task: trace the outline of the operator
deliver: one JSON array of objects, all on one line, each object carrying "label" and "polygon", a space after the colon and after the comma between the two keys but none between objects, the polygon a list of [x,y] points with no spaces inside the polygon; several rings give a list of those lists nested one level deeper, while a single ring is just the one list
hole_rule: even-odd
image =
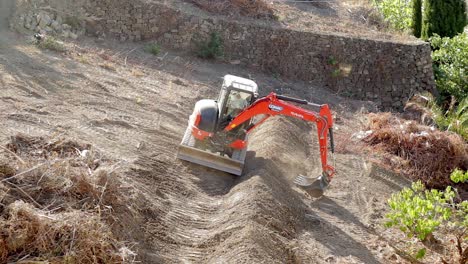
[{"label": "operator", "polygon": [[237,116],[240,112],[248,106],[248,104],[246,100],[242,98],[241,94],[239,92],[235,91],[233,91],[229,101],[229,115],[231,115],[233,117]]}]

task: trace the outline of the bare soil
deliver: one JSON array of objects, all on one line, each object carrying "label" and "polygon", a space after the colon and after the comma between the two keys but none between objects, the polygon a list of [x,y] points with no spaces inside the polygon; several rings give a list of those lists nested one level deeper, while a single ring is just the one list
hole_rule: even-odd
[{"label": "bare soil", "polygon": [[386,201],[391,193],[408,184],[404,179],[373,166],[359,155],[338,153],[335,158],[338,173],[323,198],[313,199],[291,184],[291,179],[300,173],[317,177],[319,164],[315,126],[286,118],[272,118],[251,135],[246,170],[241,178],[176,160],[176,150],[185,130],[188,116],[197,100],[204,98],[214,98],[218,92],[223,74],[233,74],[253,79],[259,84],[262,95],[272,91],[302,98],[319,103],[329,103],[337,116],[337,138],[349,139],[350,132],[359,130],[364,113],[373,109],[373,104],[345,99],[319,87],[314,87],[307,83],[272,78],[257,71],[223,63],[203,61],[193,57],[164,50],[158,57],[144,52],[144,44],[122,43],[92,39],[85,39],[72,43],[66,43],[69,51],[64,53],[42,50],[28,43],[29,38],[6,30],[4,26],[0,30],[0,144],[5,145],[9,137],[18,133],[25,133],[32,136],[62,137],[89,143],[102,153],[114,160],[126,171],[120,180],[126,191],[121,194],[126,203],[125,207],[114,208],[113,233],[122,240],[133,243],[142,263],[409,263],[395,246],[395,235],[381,230]]},{"label": "bare soil", "polygon": [[383,40],[390,40],[402,42],[413,42],[418,40],[409,34],[398,32],[390,28],[378,11],[373,5],[370,0],[339,0],[317,1],[291,1],[287,0],[263,1],[221,1],[199,0],[179,0],[171,1],[151,0],[158,2],[163,2],[185,12],[205,16],[225,18],[240,21],[244,23],[256,24],[302,31],[319,32],[323,34],[331,34]]}]

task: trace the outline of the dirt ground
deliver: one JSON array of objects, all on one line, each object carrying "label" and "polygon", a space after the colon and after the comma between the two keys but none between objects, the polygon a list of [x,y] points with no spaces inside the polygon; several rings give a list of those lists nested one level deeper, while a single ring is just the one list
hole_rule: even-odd
[{"label": "dirt ground", "polygon": [[[323,34],[335,34],[345,36],[354,36],[364,38],[386,40],[391,40],[405,42],[412,42],[418,40],[410,34],[399,32],[392,29],[387,24],[373,5],[371,0],[346,0],[294,1],[284,0],[264,1],[271,12],[274,18],[265,19],[259,19],[251,18],[254,14],[249,17],[241,16],[237,10],[230,10],[233,8],[226,4],[217,3],[215,10],[219,9],[222,15],[210,12],[193,4],[194,0],[176,0],[172,1],[152,0],[158,2],[163,2],[184,11],[198,15],[205,15],[214,16],[256,24],[265,25],[269,27],[278,27],[304,31],[319,32]],[[245,7],[248,6],[250,1],[237,1],[237,5]],[[210,3],[205,0],[201,2]]]},{"label": "dirt ground", "polygon": [[186,127],[188,116],[197,100],[217,96],[223,74],[232,74],[254,79],[259,84],[262,95],[273,91],[307,99],[319,103],[329,103],[337,116],[337,139],[359,129],[363,113],[373,109],[372,104],[344,99],[318,87],[312,87],[307,83],[276,79],[254,70],[221,63],[204,61],[185,55],[164,50],[156,57],[144,52],[144,44],[120,43],[95,39],[83,39],[74,43],[67,43],[70,52],[64,54],[40,49],[28,42],[30,37],[7,31],[5,25],[5,12],[2,12],[0,31],[0,144],[5,145],[9,137],[20,132],[35,136],[64,137],[90,143],[103,153],[117,160],[126,173],[122,195],[127,200],[127,209],[116,209],[113,230],[121,239],[132,243],[142,263],[408,263],[394,247],[391,231],[383,231],[382,224],[386,201],[391,193],[403,187],[407,182],[372,165],[362,157],[349,154],[336,154],[336,165],[338,173],[324,197],[314,200],[290,183],[298,173],[318,176],[318,162],[317,140],[314,125],[285,118],[272,118],[251,135],[246,171],[241,178],[176,160],[176,151]]}]

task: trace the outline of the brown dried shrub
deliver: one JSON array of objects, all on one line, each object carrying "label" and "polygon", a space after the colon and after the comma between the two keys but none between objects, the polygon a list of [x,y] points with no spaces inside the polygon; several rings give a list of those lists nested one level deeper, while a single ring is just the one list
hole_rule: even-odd
[{"label": "brown dried shrub", "polygon": [[238,15],[260,19],[275,19],[274,12],[270,4],[263,0],[189,0],[193,3],[200,8],[209,12],[217,14],[230,15]]},{"label": "brown dried shrub", "polygon": [[34,208],[30,205],[20,201],[8,205],[6,216],[0,219],[0,261],[4,263],[20,259],[34,261],[46,260],[55,263],[123,263],[125,258],[118,250],[124,246],[114,238],[108,226],[103,223],[98,216],[77,210],[61,213],[51,214]]},{"label": "brown dried shrub", "polygon": [[[458,135],[454,133],[440,131],[428,126],[421,125],[413,121],[409,121],[401,119],[389,113],[369,114],[369,120],[370,120],[368,129],[374,132],[363,140],[369,144],[390,154],[395,155],[408,162],[398,162],[397,168],[410,175],[414,179],[420,179],[428,186],[432,188],[443,188],[448,185],[455,185],[450,179],[450,175],[453,170],[457,168],[464,170],[468,170],[468,144]],[[468,189],[465,183],[461,189]]]},{"label": "brown dried shrub", "polygon": [[43,138],[18,135],[13,137],[7,147],[12,152],[6,152],[0,164],[0,231],[0,263],[14,262],[22,258],[29,261],[37,261],[46,260],[52,263],[114,263],[133,262],[135,255],[132,251],[124,248],[125,256],[118,252],[124,246],[114,238],[109,227],[103,219],[112,218],[112,207],[121,205],[120,176],[112,162],[104,157],[89,144],[82,144],[68,140],[47,140]]}]

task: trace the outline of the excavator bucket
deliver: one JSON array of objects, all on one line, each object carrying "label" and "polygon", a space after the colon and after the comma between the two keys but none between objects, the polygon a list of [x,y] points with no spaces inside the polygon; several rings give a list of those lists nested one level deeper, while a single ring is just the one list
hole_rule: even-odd
[{"label": "excavator bucket", "polygon": [[314,179],[307,176],[301,175],[300,175],[294,179],[294,183],[307,192],[310,196],[314,197],[318,197],[323,196],[324,192],[328,186],[329,182],[328,177],[322,175],[317,178]]},{"label": "excavator bucket", "polygon": [[181,143],[178,150],[177,157],[179,159],[187,161],[207,167],[226,172],[236,175],[241,176],[244,165],[246,150],[241,151],[233,153],[233,158],[225,157],[220,154],[211,152],[206,150],[202,150],[195,147],[195,140],[191,132],[190,124],[185,133]]}]

